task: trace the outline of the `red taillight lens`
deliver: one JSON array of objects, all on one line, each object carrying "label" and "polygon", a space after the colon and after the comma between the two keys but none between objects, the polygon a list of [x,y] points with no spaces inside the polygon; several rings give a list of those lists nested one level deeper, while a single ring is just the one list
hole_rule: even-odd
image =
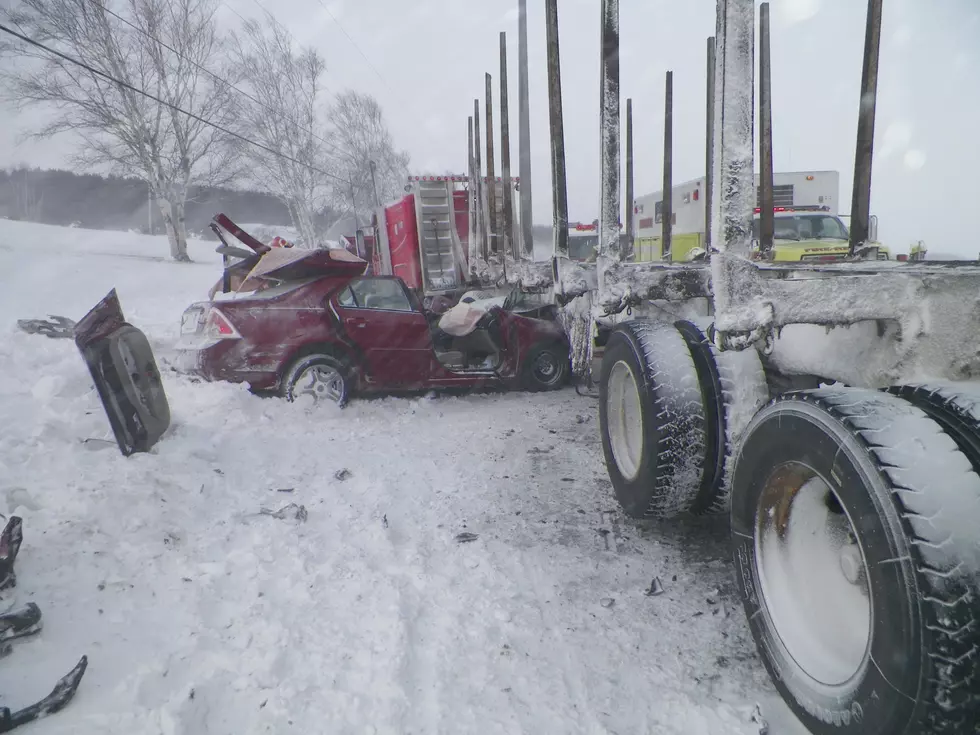
[{"label": "red taillight lens", "polygon": [[212,338],[219,339],[235,339],[240,338],[240,335],[229,320],[220,310],[212,307],[209,313],[207,331]]},{"label": "red taillight lens", "polygon": [[899,254],[896,256],[896,260],[902,262],[907,262],[908,260],[908,255],[906,254]]}]

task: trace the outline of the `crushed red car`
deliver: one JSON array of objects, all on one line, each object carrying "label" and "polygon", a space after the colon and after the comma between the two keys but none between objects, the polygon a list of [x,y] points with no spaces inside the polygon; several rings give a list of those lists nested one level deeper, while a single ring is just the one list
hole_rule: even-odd
[{"label": "crushed red car", "polygon": [[225,256],[226,265],[222,278],[211,291],[211,301],[192,304],[183,314],[178,348],[181,368],[207,379],[247,383],[254,392],[274,391],[290,400],[302,394],[342,404],[354,393],[380,393],[411,390],[494,387],[547,390],[564,386],[570,374],[569,346],[562,328],[555,322],[524,317],[496,306],[476,312],[470,304],[460,304],[447,312],[425,311],[418,294],[396,276],[364,276],[367,262],[343,249],[272,248],[249,235],[223,215],[216,215],[211,227],[223,243],[216,249]]}]

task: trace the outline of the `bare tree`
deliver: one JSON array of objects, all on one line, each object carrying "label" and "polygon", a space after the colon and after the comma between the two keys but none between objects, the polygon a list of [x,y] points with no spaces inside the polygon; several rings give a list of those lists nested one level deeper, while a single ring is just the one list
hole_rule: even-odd
[{"label": "bare tree", "polygon": [[[337,95],[330,109],[330,131],[329,140],[333,148],[330,155],[334,168],[345,183],[339,186],[334,198],[336,206],[349,212],[354,204],[359,212],[369,211],[375,207],[374,186],[376,182],[379,198],[384,202],[397,197],[404,187],[408,173],[409,155],[396,149],[379,104],[372,96],[349,90]],[[371,161],[376,163],[375,181],[372,181]],[[353,182],[354,202],[351,201],[351,184],[346,182]]]},{"label": "bare tree", "polygon": [[[165,222],[172,258],[188,262],[184,208],[189,188],[194,185],[222,185],[235,175],[233,163],[235,152],[226,135],[202,120],[226,126],[233,112],[229,86],[204,70],[218,61],[221,44],[215,26],[216,0],[125,0],[117,12],[106,7],[103,0],[23,0],[15,9],[2,11],[2,16],[27,36],[85,63],[86,69],[26,43],[8,47],[22,62],[0,73],[9,98],[20,105],[44,104],[55,111],[52,121],[33,135],[41,139],[65,132],[75,133],[82,141],[76,161],[80,166],[108,165],[117,173],[136,176],[148,183]],[[168,104],[161,104],[133,90],[143,90]],[[107,76],[124,82],[129,88],[109,80]]]},{"label": "bare tree", "polygon": [[233,52],[242,78],[256,104],[241,105],[238,109],[240,128],[265,148],[249,147],[248,155],[253,164],[252,179],[278,197],[287,207],[304,246],[315,247],[317,243],[315,214],[325,206],[330,190],[330,177],[323,172],[328,163],[323,138],[315,131],[322,130],[321,85],[326,68],[323,59],[312,49],[294,49],[291,36],[268,12],[262,25],[253,20],[246,21],[240,34],[234,37]]}]

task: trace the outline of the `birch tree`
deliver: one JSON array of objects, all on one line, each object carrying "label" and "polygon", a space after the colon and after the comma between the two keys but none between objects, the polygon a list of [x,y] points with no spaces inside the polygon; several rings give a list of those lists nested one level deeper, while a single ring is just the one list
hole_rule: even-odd
[{"label": "birch tree", "polygon": [[[334,203],[349,212],[354,204],[359,212],[371,211],[375,207],[374,186],[375,181],[382,204],[401,195],[408,176],[409,155],[396,149],[379,103],[370,95],[349,90],[337,95],[329,110],[331,154],[332,165],[345,184],[338,184]],[[371,172],[371,161],[377,164],[373,183]],[[351,201],[351,187],[353,183],[354,202]]]},{"label": "birch tree", "polygon": [[[6,64],[0,76],[8,98],[20,105],[44,105],[53,111],[52,121],[33,135],[42,138],[72,132],[82,141],[75,159],[78,166],[108,166],[116,173],[135,176],[146,182],[165,223],[172,258],[188,262],[184,208],[191,185],[222,185],[236,174],[233,164],[236,151],[228,136],[207,122],[227,127],[235,111],[230,86],[207,71],[220,66],[221,41],[215,27],[216,0],[123,0],[115,9],[102,5],[109,0],[22,0],[15,8],[1,11],[0,16],[27,36],[68,55],[90,68],[84,68],[25,43],[9,44],[6,51],[20,56],[18,64]],[[153,95],[166,104],[149,99],[139,91]]]},{"label": "birch tree", "polygon": [[269,13],[263,23],[247,20],[240,33],[234,36],[233,53],[243,82],[253,100],[238,109],[240,129],[265,148],[251,147],[248,151],[254,183],[278,197],[286,205],[304,247],[317,247],[316,215],[327,203],[330,191],[330,175],[325,172],[328,162],[324,141],[322,83],[326,68],[324,61],[314,49],[295,49],[288,33]]}]

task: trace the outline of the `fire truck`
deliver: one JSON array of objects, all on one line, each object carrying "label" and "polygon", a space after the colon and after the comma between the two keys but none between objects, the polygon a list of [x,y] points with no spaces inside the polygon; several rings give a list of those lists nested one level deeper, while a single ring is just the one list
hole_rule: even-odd
[{"label": "fire truck", "polygon": [[[482,181],[481,211],[476,212],[470,179],[467,175],[445,175],[441,176],[411,176],[405,188],[406,194],[401,199],[378,209],[372,260],[373,273],[398,276],[425,299],[440,295],[453,297],[481,285],[474,271],[473,255],[482,253],[484,245],[478,218],[488,219],[487,180]],[[510,241],[520,247],[522,242],[516,194],[520,180],[515,177],[509,192],[513,202],[513,224]],[[495,222],[502,224],[504,183],[500,177],[495,180],[496,192]],[[488,228],[487,247],[494,251],[501,225]]]}]

